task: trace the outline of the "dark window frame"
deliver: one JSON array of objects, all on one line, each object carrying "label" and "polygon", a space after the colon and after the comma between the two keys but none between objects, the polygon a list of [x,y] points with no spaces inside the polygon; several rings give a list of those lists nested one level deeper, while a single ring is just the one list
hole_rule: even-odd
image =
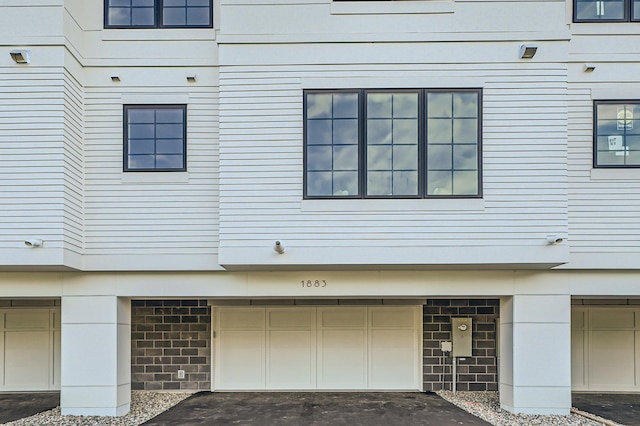
[{"label": "dark window frame", "polygon": [[128,25],[113,25],[109,23],[109,18],[110,0],[104,0],[103,4],[104,26],[105,29],[148,29],[163,28],[167,29],[176,28],[213,28],[213,0],[208,0],[209,4],[209,23],[205,25],[162,25],[163,15],[163,4],[164,0],[153,0],[154,4],[154,25],[138,25],[134,24]]},{"label": "dark window frame", "polygon": [[[483,197],[482,140],[483,106],[483,93],[482,88],[392,88],[370,89],[309,89],[303,90],[303,199],[310,199],[461,199],[475,199]],[[418,93],[418,195],[366,195],[367,162],[366,157],[366,126],[367,122],[366,109],[366,93]],[[308,194],[307,131],[307,94],[346,94],[349,93],[358,93],[358,195],[326,195],[320,196]],[[427,167],[427,155],[428,141],[427,128],[428,106],[427,99],[429,93],[476,93],[478,98],[477,111],[477,194],[462,194],[432,195],[428,194]]]},{"label": "dark window frame", "polygon": [[[572,4],[573,8],[573,13],[572,15],[574,23],[627,23],[640,22],[640,18],[636,19],[633,18],[636,5],[634,0],[624,0],[624,14],[623,18],[615,19],[579,19],[577,15],[578,15],[578,0],[573,0]],[[640,7],[640,4],[637,6]]]},{"label": "dark window frame", "polygon": [[[640,112],[640,99],[626,99],[622,100],[593,100],[593,106],[592,155],[593,168],[606,169],[636,169],[640,168],[640,164],[598,164],[598,137],[600,136],[598,132],[598,106],[601,105],[630,105],[629,104],[637,106]],[[622,129],[625,130],[623,137],[623,142],[624,152],[627,152],[626,129]]]},{"label": "dark window frame", "polygon": [[[182,172],[187,171],[187,104],[128,104],[123,106],[123,172]],[[129,146],[130,142],[129,135],[129,121],[128,110],[142,110],[182,109],[182,163],[181,167],[167,168],[137,168],[129,166]],[[157,135],[154,139],[154,149],[157,145]]]}]

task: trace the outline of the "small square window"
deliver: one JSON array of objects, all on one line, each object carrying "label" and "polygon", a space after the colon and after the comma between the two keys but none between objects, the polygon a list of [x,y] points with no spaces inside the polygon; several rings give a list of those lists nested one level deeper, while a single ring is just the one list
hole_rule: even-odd
[{"label": "small square window", "polygon": [[124,107],[124,171],[186,171],[186,105],[157,105],[153,106],[141,105],[129,105]]}]

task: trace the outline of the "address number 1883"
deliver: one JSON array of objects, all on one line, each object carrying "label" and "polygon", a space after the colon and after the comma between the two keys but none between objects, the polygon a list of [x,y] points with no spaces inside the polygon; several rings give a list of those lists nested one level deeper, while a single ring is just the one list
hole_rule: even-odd
[{"label": "address number 1883", "polygon": [[301,284],[303,288],[309,288],[314,287],[319,288],[328,286],[326,280],[301,280]]}]

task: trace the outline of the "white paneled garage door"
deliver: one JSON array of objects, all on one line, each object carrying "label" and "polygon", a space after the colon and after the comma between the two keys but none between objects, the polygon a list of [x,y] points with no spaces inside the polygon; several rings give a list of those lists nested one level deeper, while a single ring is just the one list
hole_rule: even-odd
[{"label": "white paneled garage door", "polygon": [[316,306],[310,307],[216,307],[215,322],[214,389],[222,390],[420,390],[421,384],[420,356],[421,352],[420,307],[406,306],[391,307],[371,306]]},{"label": "white paneled garage door", "polygon": [[632,307],[574,307],[572,313],[572,389],[578,391],[640,391],[640,309]]},{"label": "white paneled garage door", "polygon": [[0,391],[31,391],[54,390],[60,388],[60,308],[44,308],[22,309],[13,308],[0,310]]}]

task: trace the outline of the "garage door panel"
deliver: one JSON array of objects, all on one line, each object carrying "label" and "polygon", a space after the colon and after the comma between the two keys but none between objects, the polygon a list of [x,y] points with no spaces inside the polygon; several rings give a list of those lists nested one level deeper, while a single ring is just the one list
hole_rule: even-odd
[{"label": "garage door panel", "polygon": [[268,366],[267,389],[310,389],[315,388],[315,349],[316,343],[315,332],[307,331],[272,331],[268,333],[268,343],[267,360]]},{"label": "garage door panel", "polygon": [[220,310],[219,321],[220,328],[225,330],[238,329],[251,329],[264,330],[264,309],[246,308],[232,308],[230,309],[224,309]]},{"label": "garage door panel", "polygon": [[319,327],[324,328],[358,328],[362,329],[366,326],[367,314],[366,316],[367,310],[363,307],[350,307],[346,308],[318,308],[318,314],[320,318]]},{"label": "garage door panel", "polygon": [[311,308],[283,308],[279,309],[267,309],[267,326],[271,329],[302,329],[307,330],[315,327],[315,309]]},{"label": "garage door panel", "polygon": [[393,327],[414,328],[414,317],[413,310],[404,308],[391,308],[385,307],[383,308],[371,308],[371,327],[376,328]]},{"label": "garage door panel", "polygon": [[373,330],[370,334],[371,345],[370,350],[370,387],[374,389],[409,389],[415,386],[416,369],[415,356],[414,332],[410,330]]},{"label": "garage door panel", "polygon": [[635,381],[634,374],[631,373],[635,371],[635,340],[633,331],[610,331],[592,331],[591,336],[591,347],[589,365],[591,385],[622,386],[633,386]]},{"label": "garage door panel", "polygon": [[576,389],[580,388],[581,390],[586,385],[585,378],[585,336],[585,332],[582,330],[573,330],[571,334],[571,370],[572,386]]},{"label": "garage door panel", "polygon": [[322,389],[365,389],[367,385],[367,355],[366,332],[363,328],[359,330],[319,330],[318,359],[318,387]]},{"label": "garage door panel", "polygon": [[39,310],[30,310],[6,311],[5,316],[5,323],[4,325],[7,330],[34,329],[40,329],[49,330],[50,313],[49,310],[37,309]]},{"label": "garage door panel", "polygon": [[42,391],[60,389],[60,326],[55,327],[54,319],[60,316],[60,308],[8,308],[0,310],[0,391]]},{"label": "garage door panel", "polygon": [[47,389],[49,384],[50,358],[49,331],[43,331],[39,332],[5,332],[5,380],[4,385],[10,388],[21,388],[25,390],[42,389]]},{"label": "garage door panel", "polygon": [[635,313],[633,310],[623,309],[596,309],[591,311],[590,321],[592,330],[603,329],[619,329],[626,328],[633,329],[635,326]]},{"label": "garage door panel", "polygon": [[225,368],[218,368],[219,387],[223,389],[264,389],[265,378],[264,369],[264,333],[261,331],[242,331],[230,330],[220,332],[220,341],[223,343],[219,349],[219,354],[218,361],[219,365]]},{"label": "garage door panel", "polygon": [[56,330],[53,334],[53,343],[54,347],[52,363],[54,367],[53,369],[54,373],[53,378],[53,384],[54,388],[59,388],[61,384],[61,371],[60,367],[61,363],[61,332]]}]

